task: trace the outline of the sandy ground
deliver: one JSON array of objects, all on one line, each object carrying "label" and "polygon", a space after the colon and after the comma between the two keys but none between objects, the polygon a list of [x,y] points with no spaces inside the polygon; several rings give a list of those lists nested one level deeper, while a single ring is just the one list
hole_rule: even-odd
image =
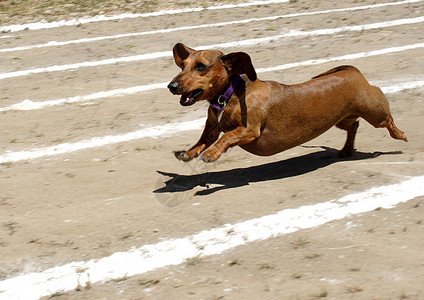
[{"label": "sandy ground", "polygon": [[176,10],[191,7],[204,7],[215,6],[220,4],[237,3],[242,3],[242,1],[231,1],[227,0],[223,1],[209,0],[196,1],[192,0],[182,1],[152,0],[154,1],[138,0],[89,0],[73,1],[51,0],[39,0],[35,1],[17,0],[2,0],[0,4],[0,26],[12,24],[19,24],[44,21],[51,22],[72,18],[84,18],[102,15],[106,15],[111,16],[124,13],[129,14],[148,13],[170,9]]},{"label": "sandy ground", "polygon": [[[144,139],[65,154],[0,165],[0,279],[6,279],[25,272],[41,270],[73,261],[102,257],[165,238],[182,237],[202,230],[266,215],[284,209],[331,200],[375,186],[396,183],[412,176],[422,175],[424,169],[423,88],[388,94],[393,116],[398,126],[408,134],[409,143],[392,140],[385,129],[375,129],[361,119],[356,143],[357,153],[349,159],[337,159],[337,151],[344,143],[346,133],[334,128],[311,142],[271,157],[256,157],[238,148],[231,149],[214,164],[206,165],[198,161],[185,164],[176,160],[171,151],[188,148],[198,140],[200,129],[155,139]],[[423,218],[424,202],[422,196],[389,210],[380,209],[306,230],[237,248],[218,256],[189,259],[186,264],[167,268],[132,277],[89,286],[81,290],[54,294],[55,299],[403,299],[424,299],[424,229]],[[164,89],[134,95],[69,104],[31,111],[12,111],[0,113],[0,154],[84,140],[93,137],[124,133],[155,125],[195,119],[206,115],[207,103],[200,103],[188,108],[180,107],[177,98]],[[424,5],[419,3],[359,11],[297,17],[225,27],[201,29],[64,46],[0,53],[0,73],[169,50],[177,42],[183,42],[192,47],[252,38],[271,36],[295,30],[309,30],[371,23],[422,16]],[[158,59],[46,73],[0,80],[0,99],[2,108],[27,99],[34,101],[57,99],[170,80],[179,72],[171,57]],[[14,33],[13,38],[0,39],[1,48],[116,34],[273,15],[355,6],[376,3],[368,1],[302,1],[245,8],[87,24],[80,26]],[[313,37],[284,38],[261,46],[225,49],[224,52],[247,51],[257,68],[424,42],[423,23],[386,28]],[[291,84],[304,81],[339,64],[352,64],[359,68],[368,80],[383,86],[423,79],[423,50],[418,49],[360,59],[307,66],[259,74],[259,78]],[[167,181],[174,178],[186,188],[162,189]]]}]

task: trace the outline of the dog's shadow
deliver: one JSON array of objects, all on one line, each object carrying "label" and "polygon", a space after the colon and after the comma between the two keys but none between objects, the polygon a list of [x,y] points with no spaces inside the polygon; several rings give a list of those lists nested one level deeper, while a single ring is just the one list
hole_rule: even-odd
[{"label": "dog's shadow", "polygon": [[[327,166],[340,161],[350,161],[370,159],[382,155],[397,154],[401,154],[401,151],[387,152],[375,152],[371,153],[357,152],[352,156],[344,159],[338,157],[336,149],[324,147],[318,147],[324,150],[285,160],[244,168],[231,169],[226,171],[206,172],[200,174],[182,175],[160,171],[156,171],[163,176],[171,177],[168,181],[163,181],[164,186],[152,191],[155,193],[171,193],[188,191],[198,187],[205,187],[205,189],[196,192],[195,195],[208,195],[218,191],[248,185],[252,182],[258,182],[276,180],[302,175]],[[220,185],[210,189],[209,185]],[[314,146],[307,148],[315,148]]]}]

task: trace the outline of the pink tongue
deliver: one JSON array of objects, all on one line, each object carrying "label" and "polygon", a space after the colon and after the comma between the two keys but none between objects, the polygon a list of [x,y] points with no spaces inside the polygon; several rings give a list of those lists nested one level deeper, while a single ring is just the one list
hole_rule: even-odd
[{"label": "pink tongue", "polygon": [[194,100],[194,97],[191,95],[193,94],[191,91],[191,93],[187,95],[187,100],[185,101],[190,102]]}]

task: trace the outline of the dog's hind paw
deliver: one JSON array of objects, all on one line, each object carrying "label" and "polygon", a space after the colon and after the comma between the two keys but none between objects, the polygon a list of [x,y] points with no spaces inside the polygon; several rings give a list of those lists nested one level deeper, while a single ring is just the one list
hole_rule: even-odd
[{"label": "dog's hind paw", "polygon": [[174,154],[177,159],[182,161],[187,162],[191,160],[191,159],[188,155],[186,151],[174,151]]},{"label": "dog's hind paw", "polygon": [[338,152],[338,156],[341,158],[346,158],[350,156],[354,155],[354,154],[356,150],[356,149],[349,147],[345,147]]}]

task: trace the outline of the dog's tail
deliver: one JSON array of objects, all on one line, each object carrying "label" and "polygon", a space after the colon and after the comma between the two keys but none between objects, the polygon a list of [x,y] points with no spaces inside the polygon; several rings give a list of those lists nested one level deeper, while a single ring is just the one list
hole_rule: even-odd
[{"label": "dog's tail", "polygon": [[323,73],[313,77],[312,79],[314,79],[325,76],[336,73],[337,72],[348,70],[356,71],[359,72],[359,71],[356,67],[348,65],[342,65],[329,70]]}]

